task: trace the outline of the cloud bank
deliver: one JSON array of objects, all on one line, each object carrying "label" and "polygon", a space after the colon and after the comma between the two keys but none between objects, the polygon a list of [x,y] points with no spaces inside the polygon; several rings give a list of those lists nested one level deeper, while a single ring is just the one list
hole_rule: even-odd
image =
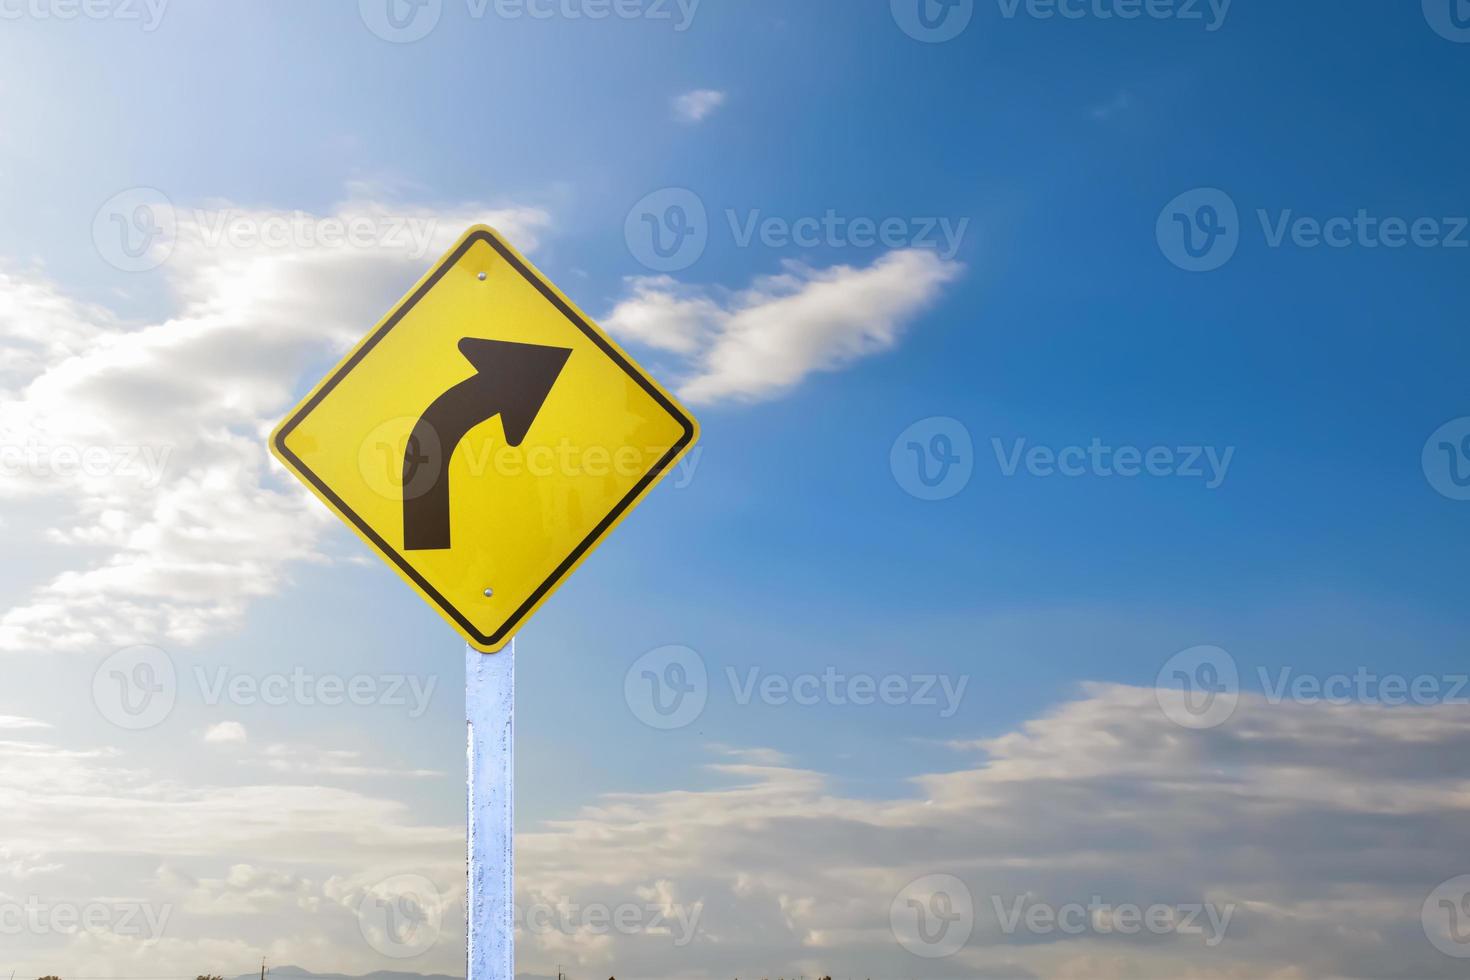
[{"label": "cloud bank", "polygon": [[[1281,703],[1245,695],[1229,724],[1202,732],[1170,723],[1152,689],[1098,684],[1041,717],[1001,736],[915,750],[928,760],[901,797],[844,796],[831,778],[766,751],[719,749],[720,789],[609,795],[571,817],[520,835],[518,863],[521,908],[535,911],[520,937],[522,971],[675,978],[770,976],[1157,978],[1459,977],[1463,963],[1438,951],[1426,934],[1426,900],[1438,885],[1470,870],[1470,781],[1463,764],[1470,742],[1465,706],[1397,708]],[[117,751],[76,752],[49,745],[40,729],[31,740],[0,742],[0,796],[7,800],[7,840],[0,854],[0,894],[135,895],[177,907],[163,940],[145,948],[110,935],[52,937],[44,964],[22,947],[24,965],[122,976],[146,963],[155,973],[234,968],[258,949],[314,969],[458,971],[462,955],[462,827],[419,825],[392,798],[334,785],[302,784],[269,768],[264,783],[187,788],[135,768]],[[405,959],[382,955],[358,920],[364,899],[403,879],[433,883],[434,941]],[[964,936],[948,957],[916,956],[914,938],[895,925],[916,885],[938,876],[960,882]],[[1213,909],[1217,918],[1164,917],[1156,930],[1126,932],[1103,908]],[[1013,909],[1097,907],[1066,930],[1015,923]],[[628,929],[596,919],[592,910],[629,909]]]}]

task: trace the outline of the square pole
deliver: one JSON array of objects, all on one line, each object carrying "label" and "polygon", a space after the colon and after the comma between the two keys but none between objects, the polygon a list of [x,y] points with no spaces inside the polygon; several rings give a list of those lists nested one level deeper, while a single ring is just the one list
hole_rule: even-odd
[{"label": "square pole", "polygon": [[466,645],[467,792],[468,877],[466,898],[467,920],[467,980],[514,980],[514,639],[499,654],[484,654]]}]

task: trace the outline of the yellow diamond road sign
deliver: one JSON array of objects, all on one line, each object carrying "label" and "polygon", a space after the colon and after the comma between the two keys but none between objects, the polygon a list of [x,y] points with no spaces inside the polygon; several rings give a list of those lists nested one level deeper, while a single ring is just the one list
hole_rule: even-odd
[{"label": "yellow diamond road sign", "polygon": [[683,407],[491,228],[471,228],[371,333],[292,412],[270,437],[273,452],[480,651],[496,652],[697,439],[698,424]]}]

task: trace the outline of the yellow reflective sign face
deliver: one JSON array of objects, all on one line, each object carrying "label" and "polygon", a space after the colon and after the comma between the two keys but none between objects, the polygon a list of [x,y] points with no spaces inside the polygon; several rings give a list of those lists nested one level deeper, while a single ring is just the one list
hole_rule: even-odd
[{"label": "yellow reflective sign face", "polygon": [[697,439],[698,424],[683,407],[491,228],[472,227],[377,327],[293,411],[271,436],[272,451],[477,648],[496,652]]}]

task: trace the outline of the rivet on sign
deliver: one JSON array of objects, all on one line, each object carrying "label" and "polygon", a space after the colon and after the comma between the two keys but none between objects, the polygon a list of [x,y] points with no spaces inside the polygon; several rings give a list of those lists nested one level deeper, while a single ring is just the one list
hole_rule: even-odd
[{"label": "rivet on sign", "polygon": [[487,278],[487,273],[483,272],[478,273],[478,279],[481,281],[485,281]]},{"label": "rivet on sign", "polygon": [[487,598],[492,598],[494,593],[492,588],[486,588],[484,591],[484,596]]}]

